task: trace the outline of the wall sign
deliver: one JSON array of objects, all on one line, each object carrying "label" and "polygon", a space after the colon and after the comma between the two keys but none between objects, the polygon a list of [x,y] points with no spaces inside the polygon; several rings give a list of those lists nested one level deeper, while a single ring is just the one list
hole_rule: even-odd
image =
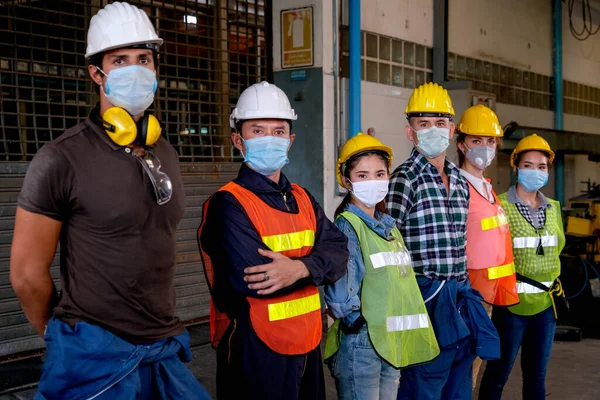
[{"label": "wall sign", "polygon": [[282,69],[310,66],[314,65],[313,24],[313,7],[300,8],[285,10],[281,10],[281,59]]},{"label": "wall sign", "polygon": [[471,105],[474,106],[480,104],[484,105],[493,110],[495,110],[495,98],[494,96],[490,96],[474,94],[472,96],[472,100]]}]

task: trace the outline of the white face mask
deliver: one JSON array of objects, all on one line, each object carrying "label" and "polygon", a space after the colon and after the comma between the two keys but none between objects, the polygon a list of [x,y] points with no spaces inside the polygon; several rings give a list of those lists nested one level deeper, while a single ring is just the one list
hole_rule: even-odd
[{"label": "white face mask", "polygon": [[410,127],[417,135],[418,141],[418,145],[416,145],[419,151],[428,158],[434,158],[439,156],[449,147],[449,138],[450,128],[441,128],[436,126],[432,126],[429,128],[418,130],[418,131]]},{"label": "white face mask", "polygon": [[385,198],[388,192],[389,180],[370,180],[366,181],[352,182],[352,187],[351,192],[356,199],[369,208],[373,207]]}]

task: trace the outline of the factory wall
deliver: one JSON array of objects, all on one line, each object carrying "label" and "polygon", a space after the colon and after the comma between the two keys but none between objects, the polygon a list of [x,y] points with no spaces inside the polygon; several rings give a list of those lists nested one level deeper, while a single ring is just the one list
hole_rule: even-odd
[{"label": "factory wall", "polygon": [[[552,101],[553,51],[551,2],[544,0],[519,1],[469,0],[454,0],[449,3],[448,45],[450,54],[449,70],[450,80],[467,80],[477,92],[492,93],[497,98],[496,110],[503,125],[513,121],[525,126],[554,128],[554,117]],[[403,112],[413,88],[431,77],[431,49],[433,45],[433,0],[371,0],[362,2],[361,15],[363,73],[362,82],[362,129],[375,128],[376,136],[394,149],[394,168],[408,157],[411,147],[404,132],[405,120]],[[563,4],[563,33],[564,49],[563,64],[565,101],[564,130],[600,134],[600,50],[600,35],[593,36],[581,43],[570,34],[567,5]],[[335,180],[335,165],[339,145],[347,133],[343,124],[337,138],[333,126],[333,85],[334,79],[329,62],[333,59],[333,42],[325,40],[323,50],[323,107],[323,162],[324,206],[330,217],[341,198]],[[567,155],[565,159],[565,199],[578,194],[586,187],[580,181],[600,181],[599,164],[588,161],[586,155]],[[489,173],[500,193],[510,185],[510,169],[507,156],[501,155]],[[342,47],[340,64],[342,77],[346,76],[344,58],[346,54],[343,38],[347,17],[347,0],[341,0]],[[323,18],[323,38],[330,37],[334,25],[330,14]],[[346,120],[347,86],[342,78],[342,120]],[[404,48],[403,58],[395,58],[395,46],[401,42]],[[550,196],[556,196],[552,178],[544,191]],[[322,10],[324,15],[331,12],[332,5],[324,1]],[[479,75],[470,71],[480,63],[484,71]],[[461,71],[460,64],[464,60],[467,72]],[[391,56],[387,47],[389,42],[392,47]],[[575,18],[574,22],[577,26],[581,21]],[[457,108],[466,108],[469,104],[461,105]],[[600,22],[600,13],[594,12]],[[491,71],[487,76],[485,67]]]}]

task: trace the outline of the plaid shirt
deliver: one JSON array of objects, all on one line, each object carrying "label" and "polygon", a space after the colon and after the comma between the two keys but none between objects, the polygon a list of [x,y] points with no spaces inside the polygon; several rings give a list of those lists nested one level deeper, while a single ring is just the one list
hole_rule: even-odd
[{"label": "plaid shirt", "polygon": [[414,270],[417,275],[423,275],[443,280],[450,278],[467,279],[465,246],[466,242],[467,217],[470,195],[468,184],[455,165],[446,159],[445,164],[445,171],[449,178],[450,196],[448,196],[441,176],[435,167],[422,155],[414,149],[409,158],[393,172],[387,201],[389,214],[395,218],[412,257]]},{"label": "plaid shirt", "polygon": [[507,195],[507,200],[515,205],[522,216],[536,229],[541,229],[545,226],[546,220],[546,209],[552,206],[551,205],[543,194],[538,190],[537,195],[540,201],[540,204],[536,210],[533,210],[531,206],[524,202],[518,195],[515,184],[509,188]]}]

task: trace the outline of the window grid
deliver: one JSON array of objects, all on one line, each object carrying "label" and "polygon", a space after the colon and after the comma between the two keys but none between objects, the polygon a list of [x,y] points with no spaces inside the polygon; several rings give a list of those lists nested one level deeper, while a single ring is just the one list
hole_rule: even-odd
[{"label": "window grid", "polygon": [[[448,61],[448,79],[453,80],[466,80],[471,82],[474,90],[495,94],[497,102],[547,110],[553,110],[553,77],[487,61],[463,56],[449,52]],[[421,84],[432,80],[432,49],[418,44],[389,37],[371,32],[361,31],[361,79],[366,81],[409,88],[415,88]],[[594,87],[564,80],[563,83],[564,113],[600,118],[600,88]],[[349,56],[348,26],[340,26],[341,51],[340,75],[344,77],[349,77]]]},{"label": "window grid", "polygon": [[[228,117],[243,88],[271,77],[271,30],[266,27],[271,5],[265,0],[233,0],[181,1],[134,0],[129,2],[145,9],[164,43],[159,50],[159,87],[152,110],[161,120],[167,138],[178,150],[181,161],[233,161],[241,159],[231,144]],[[97,101],[87,69],[87,61],[84,57],[89,19],[98,11],[101,1],[87,2],[64,0],[44,0],[36,2],[23,2],[0,7],[0,160],[5,161],[29,161],[44,143],[51,141],[86,117]]]},{"label": "window grid", "polygon": [[[432,49],[418,44],[368,32],[361,31],[361,79],[371,82],[409,88],[413,88],[432,80]],[[349,77],[349,53],[348,26],[341,26],[341,49],[340,76]]]}]

